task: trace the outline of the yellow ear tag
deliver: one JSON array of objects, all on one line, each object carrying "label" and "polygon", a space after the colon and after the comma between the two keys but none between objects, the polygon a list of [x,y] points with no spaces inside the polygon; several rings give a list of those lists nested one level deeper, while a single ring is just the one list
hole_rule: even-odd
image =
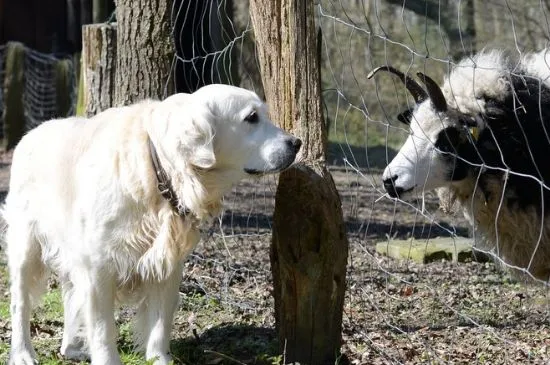
[{"label": "yellow ear tag", "polygon": [[479,137],[479,128],[477,127],[473,127],[469,129],[472,137],[474,141],[477,141]]}]

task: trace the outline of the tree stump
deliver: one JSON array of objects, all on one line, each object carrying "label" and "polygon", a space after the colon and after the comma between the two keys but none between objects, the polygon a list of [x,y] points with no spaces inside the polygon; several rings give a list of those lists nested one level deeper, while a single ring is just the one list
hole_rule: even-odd
[{"label": "tree stump", "polygon": [[286,129],[302,138],[301,164],[284,172],[280,176],[276,197],[271,254],[271,266],[274,282],[275,316],[280,348],[285,354],[286,362],[296,362],[313,365],[334,364],[340,353],[342,319],[348,246],[340,199],[333,180],[325,165],[327,137],[322,115],[318,48],[314,21],[313,2],[306,0],[288,0],[274,1],[250,0],[250,7],[264,89],[273,119]]},{"label": "tree stump", "polygon": [[110,24],[92,24],[83,26],[83,46],[81,60],[81,72],[79,86],[79,107],[77,107],[77,114],[89,117],[94,115],[112,106],[113,106],[115,92],[116,50],[116,25]]}]

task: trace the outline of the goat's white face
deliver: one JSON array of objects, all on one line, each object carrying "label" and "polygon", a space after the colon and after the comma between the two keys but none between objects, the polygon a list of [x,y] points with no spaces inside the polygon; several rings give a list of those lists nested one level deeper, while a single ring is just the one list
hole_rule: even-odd
[{"label": "goat's white face", "polygon": [[370,78],[380,71],[386,71],[399,77],[414,98],[417,104],[413,111],[408,110],[397,117],[400,121],[410,125],[410,135],[396,156],[386,168],[383,174],[383,186],[391,197],[404,197],[409,194],[421,193],[441,187],[453,181],[459,181],[465,179],[469,173],[468,161],[472,161],[471,157],[477,153],[475,146],[476,137],[468,131],[469,127],[478,128],[478,120],[474,117],[459,113],[457,110],[449,108],[444,94],[435,81],[419,71],[417,75],[427,88],[425,89],[410,76],[390,66],[386,65],[376,68],[366,77]]},{"label": "goat's white face", "polygon": [[453,166],[442,152],[437,148],[438,140],[444,132],[449,123],[447,116],[434,112],[428,100],[420,105],[411,118],[410,134],[396,156],[386,168],[383,174],[384,186],[390,195],[396,197],[403,197],[409,194],[414,194],[432,190],[442,186],[450,181],[450,172]]}]

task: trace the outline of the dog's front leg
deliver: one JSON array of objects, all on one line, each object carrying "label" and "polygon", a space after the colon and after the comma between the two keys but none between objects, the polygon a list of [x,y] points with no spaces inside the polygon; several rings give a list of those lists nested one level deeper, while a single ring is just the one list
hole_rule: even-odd
[{"label": "dog's front leg", "polygon": [[116,340],[117,334],[114,313],[115,282],[109,269],[105,268],[95,268],[74,282],[74,296],[81,296],[85,301],[82,309],[86,329],[88,346],[92,365],[121,365],[122,363],[116,348]]},{"label": "dog's front leg", "polygon": [[182,271],[181,265],[178,266],[169,277],[161,282],[151,283],[147,290],[147,296],[143,301],[139,307],[136,316],[136,323],[135,332],[136,342],[144,347],[147,360],[155,360],[154,365],[163,365],[168,364],[171,360],[169,353],[170,334],[173,323],[173,318],[179,302],[179,285],[181,281]]}]

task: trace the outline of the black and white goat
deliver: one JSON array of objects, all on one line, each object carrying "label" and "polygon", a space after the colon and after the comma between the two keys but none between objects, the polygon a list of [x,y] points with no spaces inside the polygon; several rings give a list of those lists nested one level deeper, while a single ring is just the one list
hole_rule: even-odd
[{"label": "black and white goat", "polygon": [[537,279],[547,281],[550,277],[550,49],[538,53],[528,54],[515,61],[501,51],[484,52],[462,61],[453,67],[441,88],[429,77],[421,73],[416,74],[425,88],[411,77],[389,66],[378,67],[369,74],[369,78],[379,71],[386,71],[396,75],[401,79],[416,101],[416,106],[397,116],[400,121],[410,125],[410,134],[397,155],[386,168],[383,174],[383,184],[389,196],[402,198],[436,189],[443,208],[459,207],[472,224],[477,247],[491,251],[512,268],[521,269]]}]

